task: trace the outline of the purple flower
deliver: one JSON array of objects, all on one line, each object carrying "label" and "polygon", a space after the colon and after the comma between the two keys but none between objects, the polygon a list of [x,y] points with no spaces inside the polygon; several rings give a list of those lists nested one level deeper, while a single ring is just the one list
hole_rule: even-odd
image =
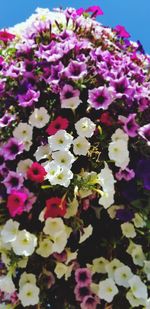
[{"label": "purple flower", "polygon": [[118,219],[124,222],[128,222],[132,220],[134,216],[134,214],[128,209],[118,209],[116,213],[116,219]]},{"label": "purple flower", "polygon": [[119,179],[119,181],[123,179],[127,181],[128,181],[135,177],[135,173],[133,169],[130,169],[126,167],[126,169],[122,170],[121,168],[115,175],[117,179],[118,181]]},{"label": "purple flower", "polygon": [[148,108],[150,104],[150,100],[147,98],[141,98],[139,101],[139,111],[141,112]]},{"label": "purple flower", "polygon": [[91,89],[93,90],[89,90],[89,97],[88,102],[91,106],[97,110],[100,109],[106,110],[110,104],[111,104],[113,100],[112,93],[106,86],[100,86],[102,87]]},{"label": "purple flower", "polygon": [[138,164],[136,172],[137,176],[143,180],[144,186],[145,189],[150,190],[150,159],[143,159],[139,161]]},{"label": "purple flower", "polygon": [[32,89],[29,89],[26,93],[22,95],[18,95],[19,103],[20,106],[25,107],[31,106],[35,103],[33,102],[37,102],[39,98],[40,94],[40,93],[38,90],[37,92]]},{"label": "purple flower", "polygon": [[81,287],[80,285],[76,285],[75,289],[74,290],[75,296],[77,301],[83,301],[85,297],[85,296],[89,296],[91,295],[91,291],[89,287],[87,286],[83,286]]},{"label": "purple flower", "polygon": [[96,296],[89,295],[85,296],[80,306],[81,306],[81,309],[96,309],[98,304],[100,303],[100,301],[97,296]]},{"label": "purple flower", "polygon": [[32,208],[33,204],[36,202],[37,198],[34,194],[35,193],[30,192],[27,188],[23,187],[24,188],[20,191],[26,194],[27,196],[27,197],[24,203],[24,210],[25,212],[29,212]]},{"label": "purple flower", "polygon": [[91,273],[89,269],[85,268],[78,268],[75,272],[75,279],[77,283],[80,287],[85,286],[87,286],[91,284]]},{"label": "purple flower", "polygon": [[3,116],[4,117],[0,118],[0,126],[1,128],[9,125],[15,118],[15,116],[10,114],[6,112]]},{"label": "purple flower", "polygon": [[144,139],[147,141],[148,146],[150,146],[150,122],[149,124],[145,125],[138,130],[139,135]]},{"label": "purple flower", "polygon": [[23,141],[18,140],[15,138],[10,138],[4,146],[5,159],[8,160],[14,160],[18,154],[22,153],[24,148],[24,146],[22,142]]},{"label": "purple flower", "polygon": [[7,176],[4,180],[3,182],[6,188],[7,192],[7,193],[11,193],[12,190],[18,190],[22,187],[24,180],[23,176],[22,175],[22,174],[14,172],[15,171],[9,171],[8,175]]},{"label": "purple flower", "polygon": [[77,89],[74,89],[71,85],[66,84],[62,89],[60,93],[61,107],[64,108],[70,108],[74,109],[78,107],[78,106],[81,102],[80,97],[79,99],[80,93],[81,92]]},{"label": "purple flower", "polygon": [[134,137],[136,136],[138,132],[139,126],[136,122],[135,120],[136,114],[130,114],[128,117],[120,116],[117,118],[123,123],[123,127],[124,131],[129,135],[127,136]]},{"label": "purple flower", "polygon": [[116,93],[116,98],[122,98],[122,96],[132,97],[134,93],[134,88],[133,88],[129,85],[129,81],[126,77],[122,77],[119,79],[114,80],[112,79],[110,80],[110,84],[114,89]]},{"label": "purple flower", "polygon": [[87,73],[87,68],[85,63],[72,60],[69,64],[67,68],[65,68],[65,70],[61,73],[64,73],[65,76],[71,79],[76,80],[83,78]]}]

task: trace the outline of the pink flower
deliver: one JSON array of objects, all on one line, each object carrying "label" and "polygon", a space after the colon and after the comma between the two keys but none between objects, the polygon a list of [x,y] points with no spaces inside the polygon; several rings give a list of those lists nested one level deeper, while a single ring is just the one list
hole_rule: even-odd
[{"label": "pink flower", "polygon": [[75,279],[78,285],[78,286],[82,287],[85,286],[89,286],[91,283],[91,273],[89,269],[85,268],[78,268],[75,272]]},{"label": "pink flower", "polygon": [[88,8],[84,11],[87,12],[92,12],[92,14],[93,12],[92,17],[96,17],[100,15],[103,15],[103,12],[99,6],[92,6]]},{"label": "pink flower", "polygon": [[21,215],[23,213],[24,209],[24,204],[27,198],[27,195],[24,193],[17,191],[12,191],[12,192],[8,197],[7,203],[7,207],[11,216],[11,217],[15,217],[17,215]]},{"label": "pink flower", "polygon": [[12,41],[15,37],[15,35],[10,33],[5,30],[1,31],[0,32],[0,40],[6,43],[9,41]]},{"label": "pink flower", "polygon": [[46,174],[46,172],[43,166],[36,162],[34,162],[29,168],[27,172],[27,175],[28,179],[29,179],[34,182],[39,183],[43,182],[44,180],[44,178]]},{"label": "pink flower", "polygon": [[60,116],[58,116],[55,120],[51,121],[51,122],[47,128],[46,131],[48,134],[49,135],[54,135],[57,131],[62,130],[66,130],[68,126],[69,123],[67,119]]},{"label": "pink flower", "polygon": [[118,25],[117,25],[114,30],[115,30],[120,37],[125,38],[129,38],[130,36],[130,35],[126,30],[124,26]]}]

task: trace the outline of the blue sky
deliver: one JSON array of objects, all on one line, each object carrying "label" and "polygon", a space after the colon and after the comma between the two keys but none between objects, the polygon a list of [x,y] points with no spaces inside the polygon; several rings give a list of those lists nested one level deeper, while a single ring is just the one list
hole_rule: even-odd
[{"label": "blue sky", "polygon": [[13,25],[24,20],[32,14],[36,7],[46,7],[50,8],[62,6],[64,7],[73,7],[77,8],[82,7],[86,8],[92,5],[98,5],[102,8],[104,12],[104,16],[100,17],[99,21],[105,25],[112,26],[112,27],[118,24],[125,26],[128,31],[131,35],[132,40],[140,40],[144,47],[146,51],[150,54],[150,37],[149,33],[150,29],[150,20],[149,16],[150,8],[150,0],[93,0],[82,0],[84,1],[76,0],[18,0],[1,0],[0,9],[0,28],[8,27]]}]

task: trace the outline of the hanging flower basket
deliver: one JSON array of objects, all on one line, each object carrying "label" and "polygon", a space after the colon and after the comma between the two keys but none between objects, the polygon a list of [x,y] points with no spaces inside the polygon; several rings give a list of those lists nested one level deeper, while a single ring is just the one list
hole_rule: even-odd
[{"label": "hanging flower basket", "polygon": [[145,54],[140,42],[136,43],[129,40],[130,35],[123,26],[118,25],[115,29],[106,28],[96,21],[96,16],[104,14],[97,5],[86,10],[69,8],[63,11],[59,9],[51,12],[47,9],[38,9],[27,21],[7,30],[0,30],[0,217],[0,308],[73,309],[150,308],[149,292],[150,268],[149,241],[150,214],[150,159],[149,155],[150,133],[150,76],[150,57]]}]

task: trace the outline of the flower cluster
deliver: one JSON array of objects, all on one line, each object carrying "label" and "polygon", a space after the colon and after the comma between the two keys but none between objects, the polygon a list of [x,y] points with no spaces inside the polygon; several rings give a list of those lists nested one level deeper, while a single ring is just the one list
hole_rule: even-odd
[{"label": "flower cluster", "polygon": [[130,35],[123,26],[118,25],[113,29],[103,26],[95,20],[96,16],[104,14],[98,6],[93,6],[86,9],[55,9],[52,13],[47,9],[38,9],[27,21],[7,30],[0,30],[0,206],[0,308],[25,308],[81,309],[128,308],[150,308],[150,293],[149,289],[150,273],[149,235],[150,169],[149,147],[150,143],[150,56],[146,55],[141,44],[129,40]]}]

